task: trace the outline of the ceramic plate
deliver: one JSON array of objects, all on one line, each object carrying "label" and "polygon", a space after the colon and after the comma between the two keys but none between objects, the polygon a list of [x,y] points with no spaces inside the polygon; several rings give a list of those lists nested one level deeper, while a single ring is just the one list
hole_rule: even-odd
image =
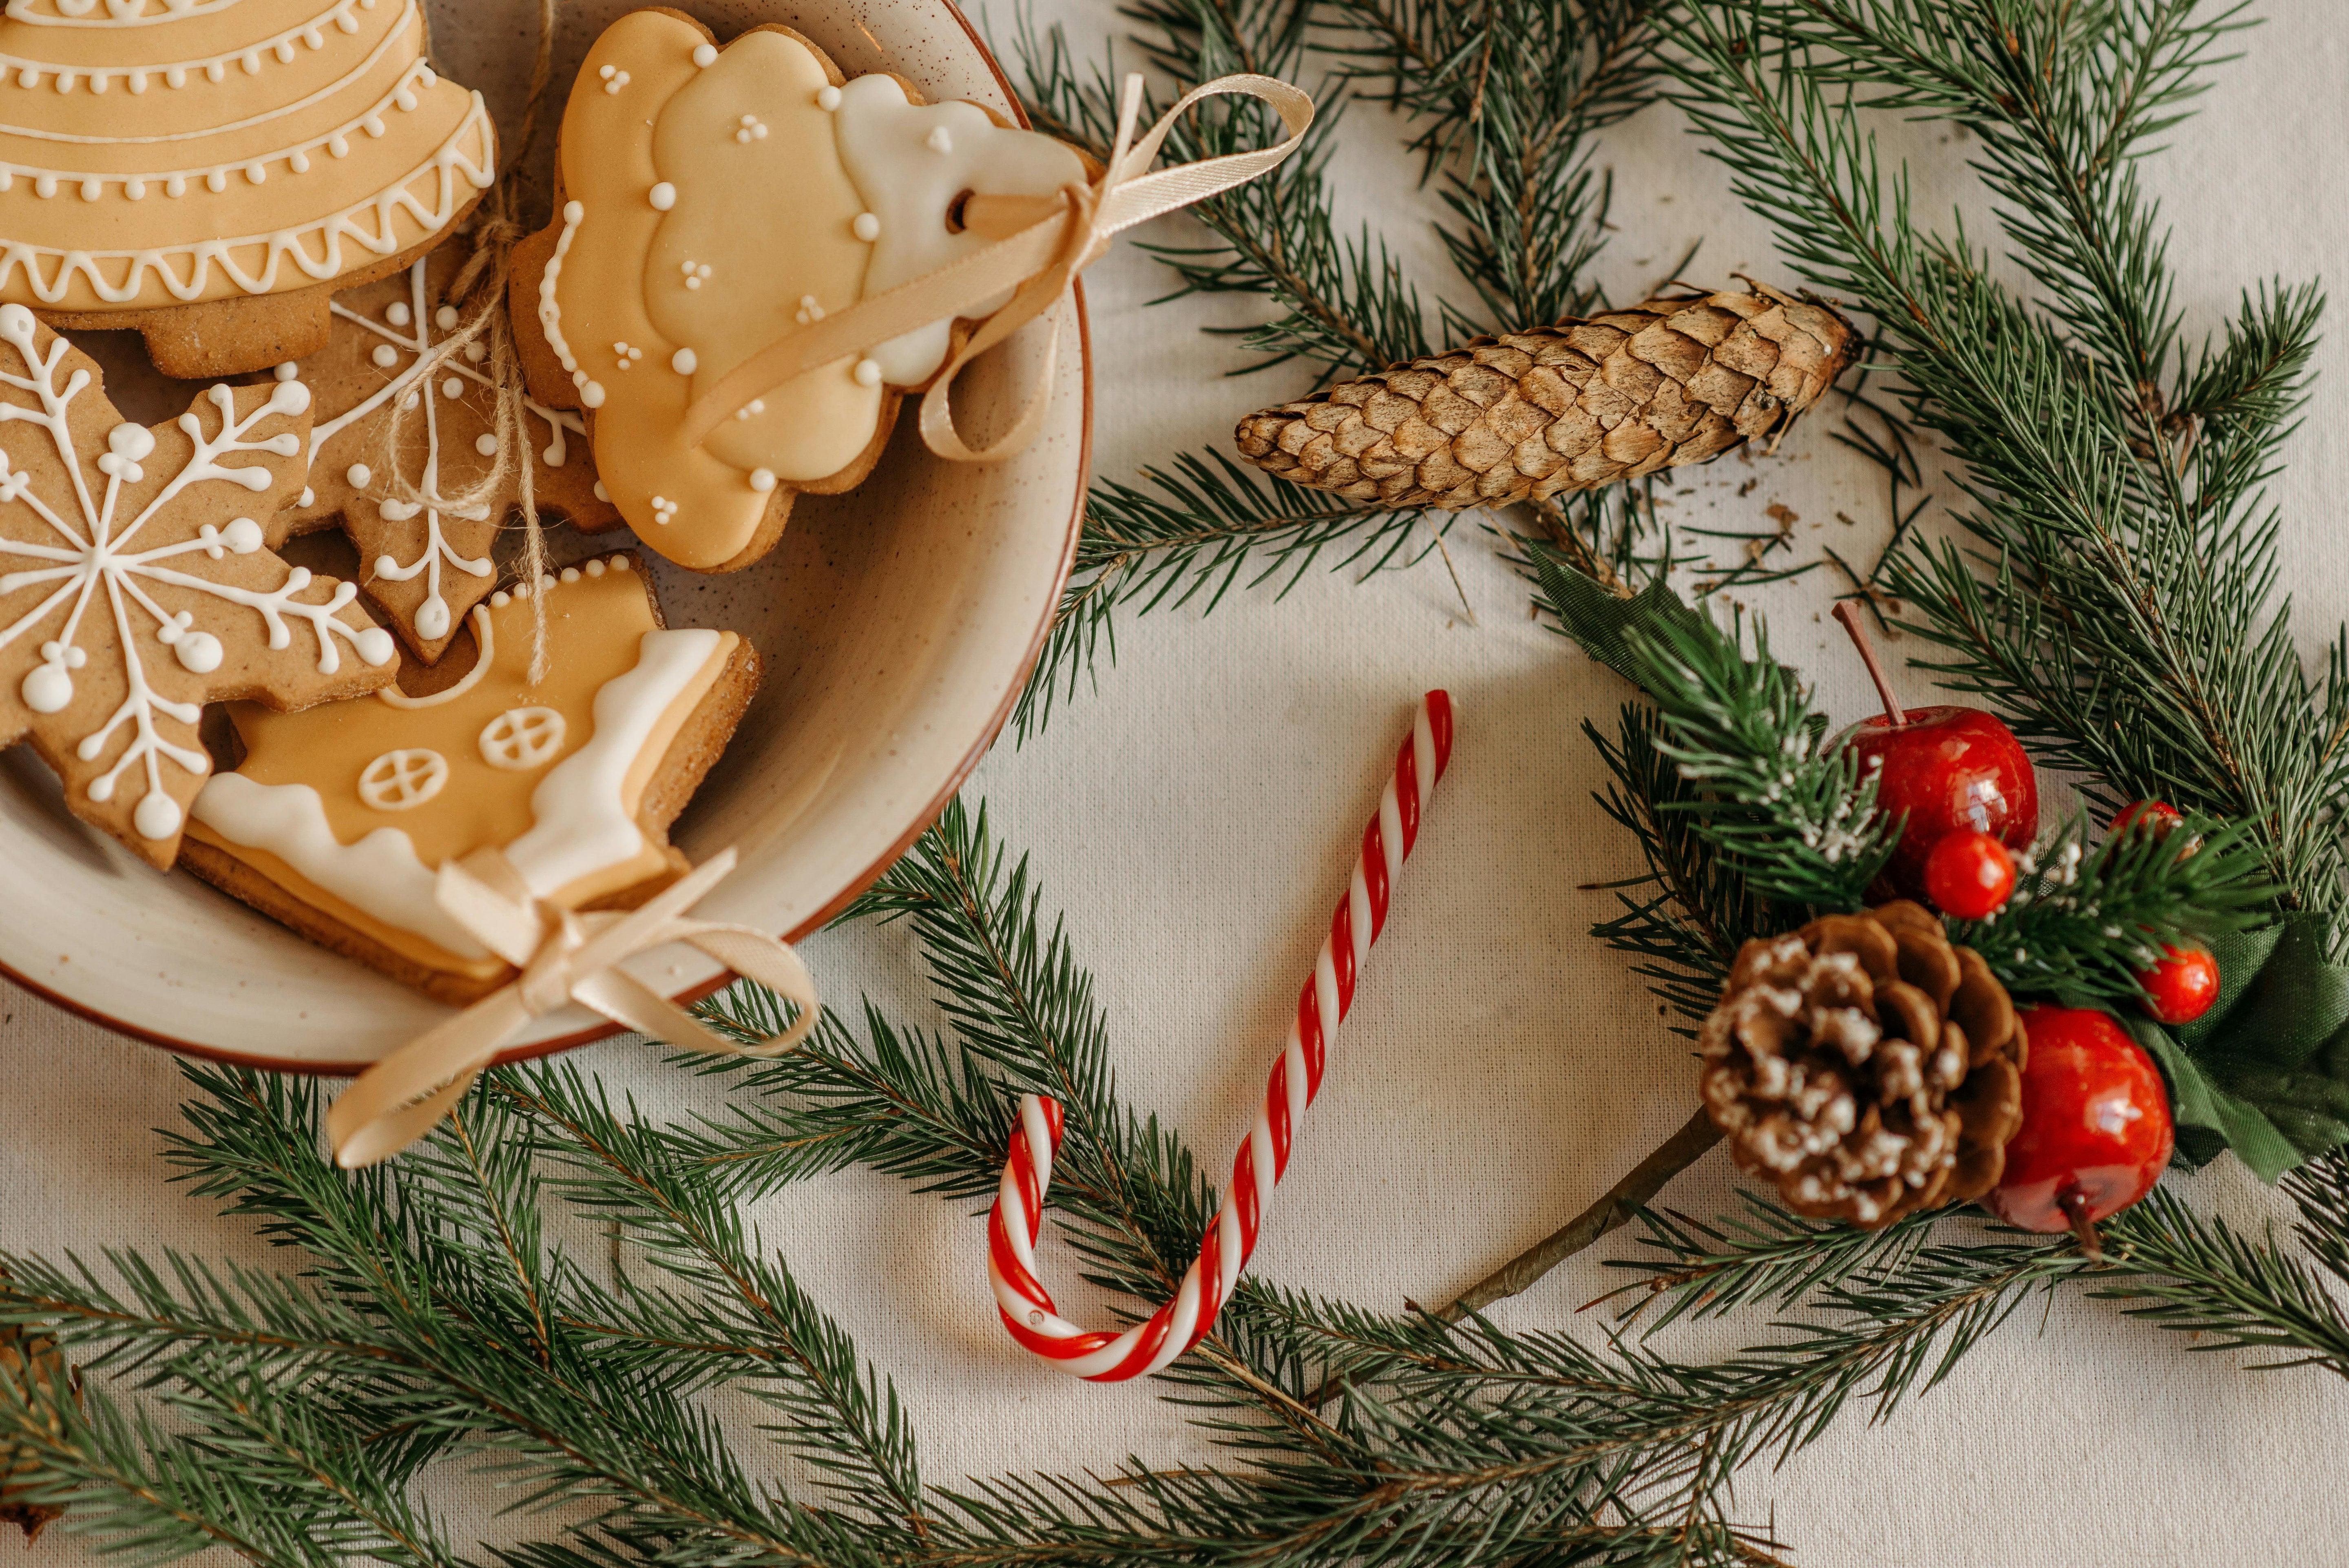
[{"label": "ceramic plate", "polygon": [[[997,733],[1039,650],[1076,542],[1087,463],[1091,364],[1081,294],[1063,300],[1047,424],[1032,446],[1000,465],[950,465],[929,457],[914,433],[910,407],[874,478],[845,497],[801,497],[778,551],[745,572],[707,578],[656,563],[668,624],[730,627],[750,637],[767,660],[764,685],[734,740],[673,832],[696,862],[734,845],[743,863],[699,913],[797,936],[816,926],[872,881],[935,816]],[[171,1048],[289,1070],[347,1071],[373,1061],[447,1015],[440,1006],[318,948],[181,873],[162,877],[68,815],[53,775],[22,745],[0,758],[0,968],[22,985],[109,1026]],[[933,98],[966,98],[1016,114],[1009,87],[969,24],[948,0],[886,0],[864,5],[734,4],[684,6],[725,37],[768,20],[787,23],[825,47],[847,74],[895,70]],[[435,56],[451,76],[516,105],[530,67],[525,7],[447,3],[433,6]],[[977,439],[1047,374],[1043,325],[1035,324],[968,371],[957,387],[957,418]],[[550,118],[586,46],[627,4],[576,0],[564,7]],[[707,993],[726,976],[698,953],[668,948],[632,965],[640,976],[679,997]],[[543,1017],[508,1053],[508,1059],[568,1047],[612,1031],[582,1009]],[[623,535],[566,540],[569,556],[611,548]]]}]

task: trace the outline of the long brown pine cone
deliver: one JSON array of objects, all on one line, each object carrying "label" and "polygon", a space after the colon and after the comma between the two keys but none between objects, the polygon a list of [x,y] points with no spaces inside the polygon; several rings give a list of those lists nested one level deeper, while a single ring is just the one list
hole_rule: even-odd
[{"label": "long brown pine cone", "polygon": [[1235,435],[1242,456],[1281,478],[1376,506],[1458,508],[1536,500],[1708,459],[1747,441],[1775,436],[1816,403],[1850,362],[1859,342],[1853,326],[1834,310],[1755,284],[1751,291],[1659,297],[1630,308],[1473,341],[1463,347],[1346,381],[1305,399],[1249,415]]},{"label": "long brown pine cone", "polygon": [[1938,918],[1906,900],[1862,914],[1826,916],[1781,937],[1745,943],[1721,1000],[1700,1030],[1702,1101],[1744,1171],[1772,1180],[1795,1212],[1877,1229],[1919,1209],[1978,1198],[1998,1185],[2005,1143],[2021,1123],[2021,1077],[2027,1040],[2008,995],[1976,952],[1950,943]]}]

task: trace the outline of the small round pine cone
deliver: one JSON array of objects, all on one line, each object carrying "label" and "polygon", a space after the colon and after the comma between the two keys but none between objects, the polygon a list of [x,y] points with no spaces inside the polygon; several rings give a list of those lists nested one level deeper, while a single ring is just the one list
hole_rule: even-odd
[{"label": "small round pine cone", "polygon": [[1857,352],[1858,335],[1836,311],[1755,284],[1751,291],[1661,297],[1622,310],[1472,341],[1461,348],[1361,377],[1240,421],[1235,438],[1243,457],[1279,477],[1370,506],[1461,508],[1541,499],[1704,460],[1745,442],[1775,435],[1823,397]]},{"label": "small round pine cone", "polygon": [[2027,1040],[2008,995],[1976,952],[1950,943],[1940,921],[1918,904],[1902,900],[1862,914],[1825,916],[1786,935],[1744,944],[1721,1000],[1700,1030],[1702,1100],[1744,1171],[1773,1181],[1795,1212],[1877,1229],[1919,1209],[1981,1197],[2002,1174],[2004,1145],[2021,1123],[2020,1086]]}]

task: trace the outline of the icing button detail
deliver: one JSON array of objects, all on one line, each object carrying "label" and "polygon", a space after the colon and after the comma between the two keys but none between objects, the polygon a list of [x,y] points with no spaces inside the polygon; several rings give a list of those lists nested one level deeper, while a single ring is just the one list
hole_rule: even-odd
[{"label": "icing button detail", "polygon": [[852,223],[852,232],[857,240],[867,242],[876,242],[880,234],[880,222],[878,216],[869,211],[858,215]]},{"label": "icing button detail", "polygon": [[771,491],[776,487],[777,480],[771,469],[758,468],[750,471],[748,481],[750,487],[754,492],[764,493]]},{"label": "icing button detail", "polygon": [[[568,725],[560,712],[551,707],[533,706],[507,709],[482,728],[476,743],[482,759],[492,767],[509,771],[525,771],[538,768],[553,758],[563,744]],[[566,577],[575,579],[576,571],[566,571]]]},{"label": "icing button detail", "polygon": [[825,312],[813,294],[802,295],[794,316],[799,325],[806,325],[823,319]]},{"label": "icing button detail", "polygon": [[693,64],[699,67],[706,68],[715,63],[719,52],[713,44],[704,42],[695,47],[690,56]]},{"label": "icing button detail", "polygon": [[347,468],[345,477],[347,482],[355,489],[363,489],[371,481],[372,476],[371,470],[367,465],[356,463]]},{"label": "icing button detail", "polygon": [[604,482],[598,479],[593,488],[593,493],[595,499],[602,501],[609,502],[611,499],[610,495]]},{"label": "icing button detail", "polygon": [[406,810],[423,805],[439,795],[447,783],[450,771],[448,761],[439,752],[427,748],[398,748],[383,753],[370,761],[361,774],[357,791],[364,803],[374,810],[389,812]]},{"label": "icing button detail", "polygon": [[372,351],[370,357],[373,363],[379,367],[388,369],[396,364],[398,356],[395,349],[389,344],[377,346]]},{"label": "icing button detail", "polygon": [[854,379],[861,386],[868,387],[878,386],[882,378],[882,367],[876,360],[866,358],[860,360],[854,368]]},{"label": "icing button detail", "polygon": [[838,108],[842,101],[842,90],[838,86],[827,85],[816,92],[815,102],[820,108],[828,112]]},{"label": "icing button detail", "polygon": [[665,526],[673,521],[678,511],[678,502],[654,494],[649,500],[654,511],[654,520],[657,524]]},{"label": "icing button detail", "polygon": [[691,347],[681,347],[676,351],[671,359],[671,368],[678,374],[689,377],[696,372],[698,359]]},{"label": "icing button detail", "polygon": [[410,307],[404,302],[394,302],[386,309],[386,319],[394,326],[405,328],[410,325],[412,318]]},{"label": "icing button detail", "polygon": [[495,456],[499,449],[498,438],[493,434],[485,433],[476,438],[475,447],[476,452],[484,457]]},{"label": "icing button detail", "polygon": [[953,150],[953,143],[949,129],[944,125],[934,127],[926,139],[926,144],[931,150],[942,154],[950,154]]},{"label": "icing button detail", "polygon": [[677,197],[676,187],[669,181],[660,181],[652,186],[647,194],[648,202],[656,211],[667,211],[674,207]]},{"label": "icing button detail", "polygon": [[740,144],[748,144],[756,139],[763,139],[769,135],[769,129],[753,114],[745,114],[740,117],[733,138]]}]

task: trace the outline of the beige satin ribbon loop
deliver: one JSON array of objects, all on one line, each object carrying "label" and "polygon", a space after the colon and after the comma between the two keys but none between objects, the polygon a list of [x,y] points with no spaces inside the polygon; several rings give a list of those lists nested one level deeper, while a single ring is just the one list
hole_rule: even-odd
[{"label": "beige satin ribbon loop", "polygon": [[[998,461],[1020,450],[1040,428],[1052,391],[1059,334],[1056,317],[1037,388],[1010,428],[982,450],[967,447],[954,428],[949,398],[953,380],[973,359],[1053,306],[1077,273],[1106,252],[1115,233],[1237,186],[1269,171],[1296,152],[1316,113],[1311,97],[1289,84],[1258,75],[1231,75],[1195,87],[1136,140],[1143,80],[1131,73],[1123,84],[1117,132],[1102,175],[1089,187],[1070,187],[1059,209],[993,244],[786,335],[741,362],[688,406],[681,428],[686,444],[696,447],[736,411],[802,375],[940,321],[958,319],[1009,291],[1010,301],[987,316],[933,380],[923,396],[919,428],[931,451],[957,461]],[[1281,118],[1288,136],[1272,147],[1229,154],[1154,172],[1149,168],[1180,116],[1206,98],[1237,94],[1268,103]]]},{"label": "beige satin ribbon loop", "polygon": [[[821,1010],[817,990],[805,966],[789,946],[771,934],[744,925],[693,919],[686,913],[733,870],[738,857],[730,848],[634,910],[581,914],[540,904],[502,854],[490,850],[440,867],[435,901],[480,941],[523,971],[516,980],[427,1032],[368,1068],[329,1109],[326,1124],[337,1163],[347,1170],[378,1163],[419,1140],[446,1115],[512,1036],[534,1019],[573,1002],[675,1048],[768,1057],[793,1048],[813,1029]],[[749,1046],[719,1034],[618,966],[630,958],[673,943],[687,944],[797,1005],[798,1016],[784,1033]]]}]

